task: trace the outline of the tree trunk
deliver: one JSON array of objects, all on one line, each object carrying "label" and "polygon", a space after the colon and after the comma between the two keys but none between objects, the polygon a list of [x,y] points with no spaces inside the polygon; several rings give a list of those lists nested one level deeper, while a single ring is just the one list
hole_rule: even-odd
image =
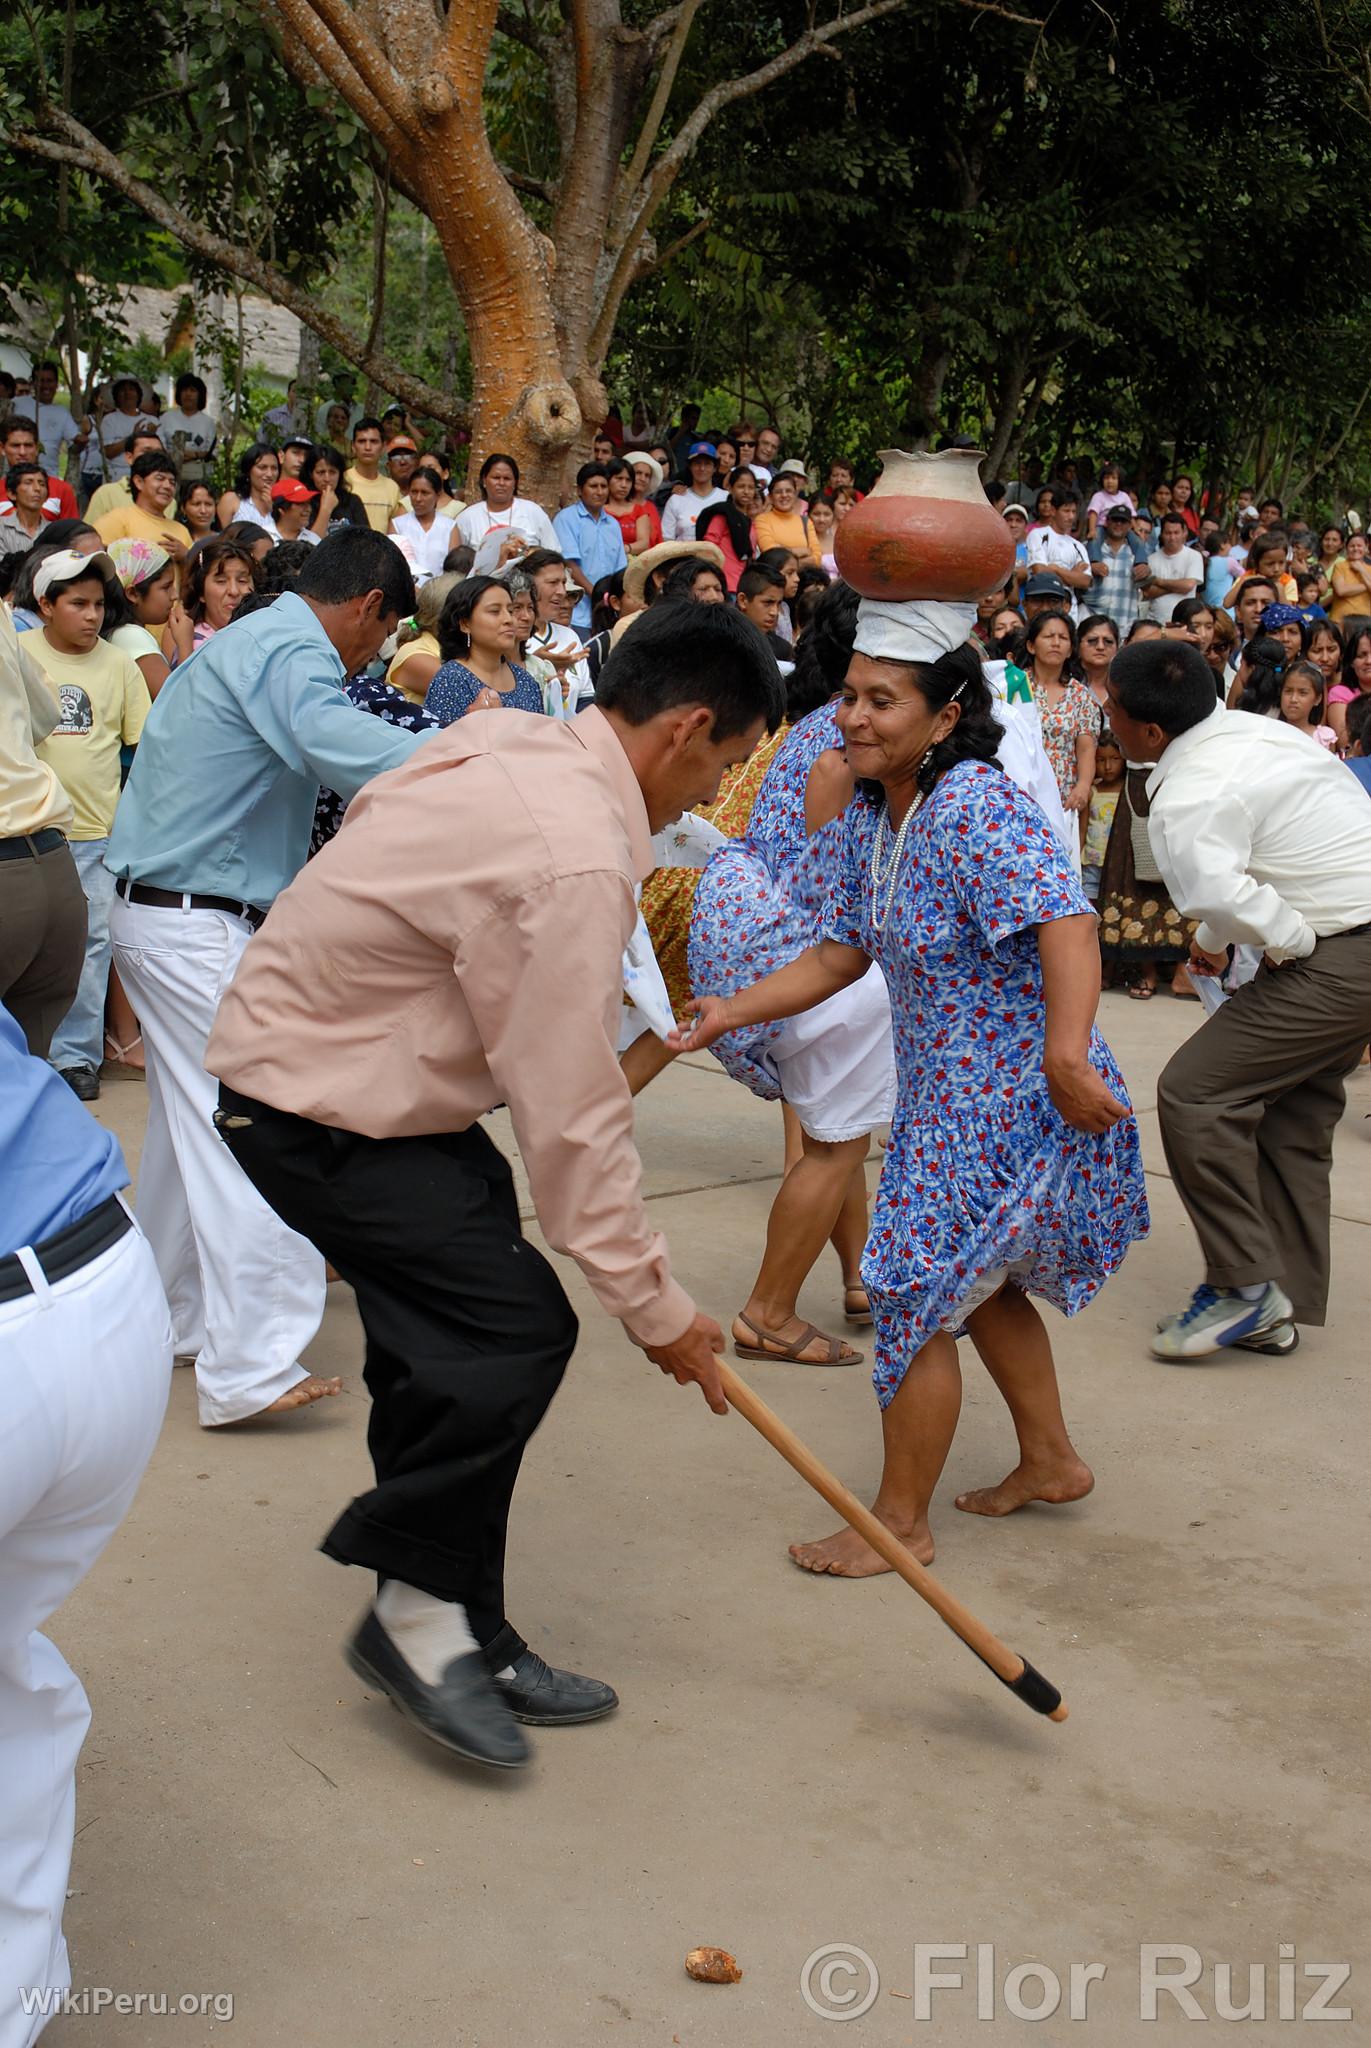
[{"label": "tree trunk", "polygon": [[313,437],[312,421],[320,368],[321,339],[313,329],[301,323],[295,381],[296,394],[292,417],[292,431]]},{"label": "tree trunk", "polygon": [[1027,380],[1028,366],[1025,359],[1017,358],[1009,366],[1002,381],[996,415],[983,468],[988,479],[998,478],[1006,473],[1003,467]]}]

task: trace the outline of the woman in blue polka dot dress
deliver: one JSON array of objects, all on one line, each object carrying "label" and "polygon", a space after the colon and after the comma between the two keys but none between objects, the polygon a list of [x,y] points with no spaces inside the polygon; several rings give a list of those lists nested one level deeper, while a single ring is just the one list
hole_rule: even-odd
[{"label": "woman in blue polka dot dress", "polygon": [[[953,1439],[962,1395],[956,1336],[969,1333],[1007,1403],[1019,1438],[1019,1462],[1000,1485],[958,1496],[959,1509],[998,1517],[1034,1500],[1057,1503],[1083,1498],[1094,1481],[1067,1434],[1047,1331],[1029,1297],[1038,1294],[1070,1316],[1086,1305],[1149,1224],[1136,1126],[1117,1065],[1093,1025],[1099,982],[1095,917],[1068,858],[1037,807],[995,763],[998,734],[977,655],[962,647],[929,662],[854,655],[837,715],[859,795],[821,836],[830,880],[819,944],[741,993],[697,1002],[695,1027],[679,1036],[691,1051],[733,1030],[811,1008],[879,962],[890,990],[898,1079],[898,1101],[862,1268],[877,1327],[876,1391],[882,1407],[885,1461],[874,1510],[923,1563],[934,1556],[928,1508]],[[889,1568],[847,1528],[823,1542],[793,1545],[790,1555],[806,1569],[855,1578]]]}]

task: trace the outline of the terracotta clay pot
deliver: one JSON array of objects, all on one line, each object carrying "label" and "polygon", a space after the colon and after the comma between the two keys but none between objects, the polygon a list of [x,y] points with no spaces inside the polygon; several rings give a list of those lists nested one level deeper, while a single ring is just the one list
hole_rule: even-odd
[{"label": "terracotta clay pot", "polygon": [[881,450],[882,472],[871,492],[838,525],[834,551],[839,574],[862,596],[886,601],[929,600],[972,602],[1004,584],[1013,568],[1016,548],[1003,519],[986,499],[979,478],[979,452],[954,448],[937,454]]}]

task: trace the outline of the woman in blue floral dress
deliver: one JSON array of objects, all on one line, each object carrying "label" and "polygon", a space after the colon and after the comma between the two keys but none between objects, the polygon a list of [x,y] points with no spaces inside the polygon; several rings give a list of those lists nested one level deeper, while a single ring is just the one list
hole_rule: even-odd
[{"label": "woman in blue floral dress", "polygon": [[[831,878],[820,943],[740,994],[703,999],[682,1046],[694,1051],[728,1032],[810,1008],[881,963],[894,1017],[898,1101],[862,1269],[877,1325],[876,1389],[882,1407],[885,1461],[874,1510],[924,1563],[933,1557],[928,1508],[955,1432],[962,1392],[955,1336],[969,1333],[1009,1407],[1019,1440],[1019,1463],[1000,1485],[957,1497],[963,1511],[1000,1516],[1029,1502],[1079,1500],[1094,1482],[1066,1432],[1047,1331],[1028,1296],[1039,1294],[1069,1315],[1086,1305],[1148,1224],[1137,1132],[1119,1071],[1093,1024],[1099,985],[1095,918],[1067,857],[1036,805],[994,764],[998,735],[977,656],[962,647],[928,664],[853,656],[837,717],[859,795],[821,837]],[[792,1546],[795,1562],[813,1571],[864,1577],[889,1567],[847,1528],[821,1543]]]},{"label": "woman in blue floral dress", "polygon": [[543,715],[545,708],[542,688],[529,672],[512,661],[516,643],[516,622],[510,593],[504,581],[487,575],[465,578],[447,594],[438,623],[438,640],[443,659],[429,686],[424,706],[439,726],[445,726],[471,711],[492,708],[509,708]]}]

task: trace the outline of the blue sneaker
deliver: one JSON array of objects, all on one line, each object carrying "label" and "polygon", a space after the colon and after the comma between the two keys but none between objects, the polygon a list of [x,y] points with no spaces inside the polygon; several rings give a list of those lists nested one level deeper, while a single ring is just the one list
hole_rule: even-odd
[{"label": "blue sneaker", "polygon": [[1188,1309],[1160,1325],[1151,1347],[1154,1356],[1170,1361],[1183,1361],[1212,1355],[1223,1348],[1274,1349],[1278,1354],[1293,1349],[1292,1303],[1275,1283],[1268,1283],[1261,1297],[1251,1302],[1234,1290],[1202,1285],[1196,1289]]}]

